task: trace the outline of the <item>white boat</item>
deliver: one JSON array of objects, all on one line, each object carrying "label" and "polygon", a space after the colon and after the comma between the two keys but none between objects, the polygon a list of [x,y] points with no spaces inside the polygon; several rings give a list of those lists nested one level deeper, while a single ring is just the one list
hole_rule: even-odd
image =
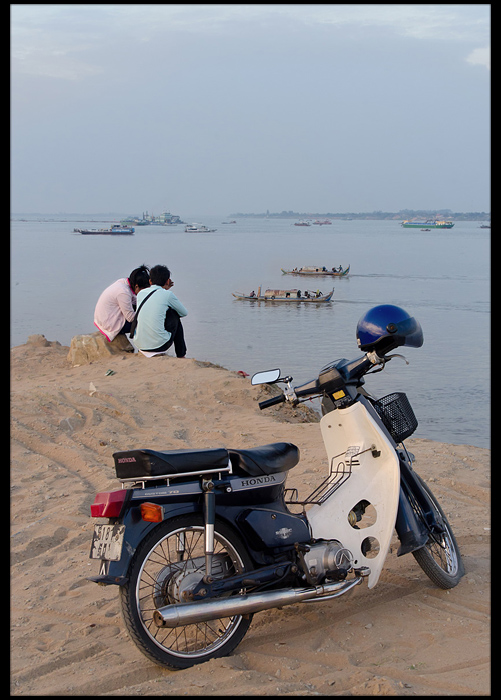
[{"label": "white boat", "polygon": [[211,229],[207,227],[204,225],[196,223],[192,223],[185,226],[185,232],[213,232],[217,230],[218,229]]}]

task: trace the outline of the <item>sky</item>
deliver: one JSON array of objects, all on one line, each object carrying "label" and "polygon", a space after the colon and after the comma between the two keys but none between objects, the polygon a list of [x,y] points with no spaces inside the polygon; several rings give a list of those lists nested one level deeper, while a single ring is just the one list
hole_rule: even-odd
[{"label": "sky", "polygon": [[323,213],[417,210],[490,211],[490,5],[486,4],[327,4],[205,5],[190,4],[11,4],[11,213],[116,212],[126,215],[169,211],[182,217],[190,213],[221,214],[293,211]]}]

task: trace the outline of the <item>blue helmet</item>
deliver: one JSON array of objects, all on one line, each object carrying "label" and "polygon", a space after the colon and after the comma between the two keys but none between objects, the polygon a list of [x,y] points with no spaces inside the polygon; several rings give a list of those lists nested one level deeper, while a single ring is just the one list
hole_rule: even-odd
[{"label": "blue helmet", "polygon": [[381,356],[397,347],[404,346],[418,347],[422,346],[424,340],[422,330],[419,322],[400,307],[392,305],[380,305],[372,308],[362,316],[357,325],[356,335],[359,348],[364,351],[375,351]]}]

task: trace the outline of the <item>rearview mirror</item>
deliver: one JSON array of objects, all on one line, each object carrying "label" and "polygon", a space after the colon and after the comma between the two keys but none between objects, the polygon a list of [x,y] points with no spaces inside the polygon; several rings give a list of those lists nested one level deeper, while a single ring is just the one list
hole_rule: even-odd
[{"label": "rearview mirror", "polygon": [[280,369],[265,371],[254,374],[251,379],[251,384],[254,385],[273,383],[279,379],[280,375]]}]

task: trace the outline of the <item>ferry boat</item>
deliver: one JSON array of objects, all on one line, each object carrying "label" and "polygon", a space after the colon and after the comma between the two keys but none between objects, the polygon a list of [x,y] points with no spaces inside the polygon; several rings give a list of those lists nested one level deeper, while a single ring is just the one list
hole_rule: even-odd
[{"label": "ferry boat", "polygon": [[418,221],[406,220],[401,223],[401,226],[405,228],[418,228],[422,229],[433,228],[451,229],[454,225],[453,221],[437,220]]},{"label": "ferry boat", "polygon": [[83,229],[75,228],[73,232],[80,233],[86,235],[133,235],[135,230],[134,227],[117,224],[111,227],[111,229]]}]

